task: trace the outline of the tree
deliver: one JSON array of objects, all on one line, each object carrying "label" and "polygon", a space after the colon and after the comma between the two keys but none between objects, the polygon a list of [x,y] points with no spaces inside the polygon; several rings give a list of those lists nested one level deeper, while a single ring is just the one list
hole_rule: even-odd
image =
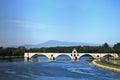
[{"label": "tree", "polygon": [[19,46],[17,49],[18,51],[17,55],[24,55],[25,51],[27,51],[27,50],[24,46]]},{"label": "tree", "polygon": [[113,52],[111,47],[108,47],[110,46],[106,43],[104,43],[101,48],[100,51],[104,53],[109,53]]},{"label": "tree", "polygon": [[118,43],[114,45],[113,48],[114,52],[118,53],[119,57],[120,55],[120,43]]},{"label": "tree", "polygon": [[3,47],[0,47],[0,56],[3,55]]}]

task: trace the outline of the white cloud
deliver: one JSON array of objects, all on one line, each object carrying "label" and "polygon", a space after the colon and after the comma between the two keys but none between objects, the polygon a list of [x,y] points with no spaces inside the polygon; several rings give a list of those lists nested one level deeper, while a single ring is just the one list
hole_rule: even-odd
[{"label": "white cloud", "polygon": [[27,28],[40,29],[45,29],[47,28],[54,27],[49,25],[37,23],[30,22],[19,20],[8,20],[8,23],[14,26],[23,27]]}]

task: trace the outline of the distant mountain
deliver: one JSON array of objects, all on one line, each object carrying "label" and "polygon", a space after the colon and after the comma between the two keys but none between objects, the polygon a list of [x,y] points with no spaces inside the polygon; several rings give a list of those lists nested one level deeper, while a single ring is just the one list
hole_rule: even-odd
[{"label": "distant mountain", "polygon": [[47,47],[51,47],[64,46],[99,46],[99,44],[88,43],[78,42],[66,42],[54,40],[51,40],[44,43],[38,44],[28,44],[24,45],[25,47],[29,49],[30,48],[36,48]]}]

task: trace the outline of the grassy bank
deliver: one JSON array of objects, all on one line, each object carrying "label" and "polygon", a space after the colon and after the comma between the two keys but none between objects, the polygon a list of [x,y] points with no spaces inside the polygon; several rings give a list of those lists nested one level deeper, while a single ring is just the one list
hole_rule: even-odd
[{"label": "grassy bank", "polygon": [[99,61],[94,61],[98,64],[103,65],[108,67],[120,69],[120,66],[116,66],[109,64],[103,63]]},{"label": "grassy bank", "polygon": [[120,64],[120,60],[112,60],[111,59],[112,63],[116,64]]},{"label": "grassy bank", "polygon": [[103,63],[97,60],[93,60],[95,61],[92,61],[92,64],[96,66],[104,69],[107,70],[120,73],[120,66],[116,66],[109,64]]}]

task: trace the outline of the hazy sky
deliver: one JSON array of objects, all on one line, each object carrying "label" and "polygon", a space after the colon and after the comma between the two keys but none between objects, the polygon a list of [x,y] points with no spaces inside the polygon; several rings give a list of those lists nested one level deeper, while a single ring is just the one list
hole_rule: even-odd
[{"label": "hazy sky", "polygon": [[80,42],[95,43],[99,43],[101,44],[107,42],[110,44],[114,44],[118,42],[120,42],[120,0],[0,0],[0,46],[18,45],[27,44],[32,44],[41,43],[50,40],[56,40],[74,42]]}]

